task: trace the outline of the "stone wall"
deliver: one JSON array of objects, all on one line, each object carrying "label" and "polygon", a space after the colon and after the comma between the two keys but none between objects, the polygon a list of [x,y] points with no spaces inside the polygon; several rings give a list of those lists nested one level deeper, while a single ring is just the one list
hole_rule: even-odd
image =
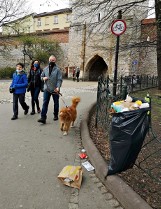
[{"label": "stone wall", "polygon": [[[8,37],[2,36],[1,35],[0,48],[0,68],[8,67],[6,66],[12,67],[16,65],[16,63],[20,62],[24,63],[23,47],[22,47],[16,39],[17,39],[17,36]],[[63,53],[61,60],[57,63],[63,70],[68,64],[68,50],[69,34],[69,30],[67,29],[65,30],[58,30],[50,32],[45,32],[36,34],[39,37],[42,37],[47,39],[48,40],[55,40],[59,42]],[[31,62],[28,57],[29,56],[25,56],[25,61],[27,70],[30,66]],[[5,47],[4,48],[4,43],[7,46]],[[31,34],[31,35],[35,35],[35,34]]]},{"label": "stone wall", "polygon": [[146,19],[141,22],[141,25],[142,35],[141,39],[144,45],[144,46],[141,50],[139,56],[139,68],[138,66],[139,72],[137,73],[140,73],[150,75],[157,75],[157,58],[156,47],[157,33],[156,26],[156,22],[155,18],[151,18],[153,19]]}]

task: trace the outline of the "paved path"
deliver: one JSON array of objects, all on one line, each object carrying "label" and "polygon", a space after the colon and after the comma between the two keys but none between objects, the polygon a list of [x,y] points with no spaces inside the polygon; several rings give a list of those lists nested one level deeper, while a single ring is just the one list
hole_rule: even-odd
[{"label": "paved path", "polygon": [[[78,117],[76,123],[76,127],[71,130],[68,136],[63,136],[59,128],[59,121],[53,121],[53,102],[50,101],[47,124],[43,125],[38,123],[37,119],[41,116],[37,114],[33,115],[24,115],[20,106],[19,111],[19,119],[15,121],[11,121],[12,114],[12,95],[8,93],[8,89],[10,81],[4,82],[0,80],[0,166],[0,209],[20,209],[18,208],[30,209],[111,209],[115,208],[120,209],[122,208],[112,195],[101,183],[97,178],[93,172],[87,172],[83,167],[83,182],[80,190],[71,188],[63,185],[56,177],[65,165],[80,165],[82,162],[78,156],[82,148],[79,125],[85,109],[96,100],[96,95],[97,83],[93,82],[76,82],[65,80],[62,87],[61,91],[63,95],[63,99],[69,106],[72,96],[81,96],[81,102],[78,107]],[[26,93],[26,102],[30,105],[30,94]],[[60,98],[60,107],[64,106],[63,102]],[[42,92],[40,95],[40,102],[42,105]]]}]

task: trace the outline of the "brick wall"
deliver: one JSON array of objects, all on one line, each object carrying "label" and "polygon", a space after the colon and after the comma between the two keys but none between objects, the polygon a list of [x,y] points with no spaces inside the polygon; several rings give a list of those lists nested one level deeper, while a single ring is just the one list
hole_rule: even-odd
[{"label": "brick wall", "polygon": [[144,41],[148,40],[147,39],[148,36],[150,39],[150,41],[155,41],[157,36],[156,23],[156,22],[155,18],[150,18],[152,19],[145,19],[141,21],[141,35],[142,33],[141,39]]},{"label": "brick wall", "polygon": [[53,29],[55,30],[43,31],[38,31],[37,34],[38,36],[46,38],[49,40],[55,40],[59,42],[60,43],[68,43],[69,41],[69,29],[67,28],[63,30],[60,30],[56,29],[58,30]]}]

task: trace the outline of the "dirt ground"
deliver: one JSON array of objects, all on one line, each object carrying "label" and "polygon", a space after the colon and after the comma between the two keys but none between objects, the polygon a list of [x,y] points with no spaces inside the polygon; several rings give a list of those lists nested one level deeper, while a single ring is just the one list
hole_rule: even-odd
[{"label": "dirt ground", "polygon": [[[144,98],[148,92],[152,100],[151,99],[151,104],[152,109],[151,113],[152,125],[144,141],[144,144],[140,153],[132,169],[129,169],[119,174],[118,175],[122,178],[154,209],[161,209],[161,98],[157,97],[158,91],[157,89],[152,89],[130,94],[133,96],[139,98]],[[107,134],[101,127],[95,128],[95,119],[96,115],[94,111],[89,124],[90,135],[102,156],[108,163],[110,159],[110,149],[109,142]]]}]

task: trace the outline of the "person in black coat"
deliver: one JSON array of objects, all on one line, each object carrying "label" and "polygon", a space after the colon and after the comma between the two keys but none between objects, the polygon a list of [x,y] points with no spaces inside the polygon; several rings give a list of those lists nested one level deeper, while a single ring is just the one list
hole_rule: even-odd
[{"label": "person in black coat", "polygon": [[78,83],[79,81],[80,70],[78,66],[76,69],[76,77]]},{"label": "person in black coat", "polygon": [[36,105],[38,114],[39,113],[41,112],[39,104],[39,95],[41,88],[42,85],[41,76],[42,71],[40,67],[40,62],[38,60],[34,60],[31,65],[31,68],[29,72],[28,79],[28,91],[32,92],[31,93],[31,100],[32,110],[30,114],[33,115],[35,114],[35,103]]}]

